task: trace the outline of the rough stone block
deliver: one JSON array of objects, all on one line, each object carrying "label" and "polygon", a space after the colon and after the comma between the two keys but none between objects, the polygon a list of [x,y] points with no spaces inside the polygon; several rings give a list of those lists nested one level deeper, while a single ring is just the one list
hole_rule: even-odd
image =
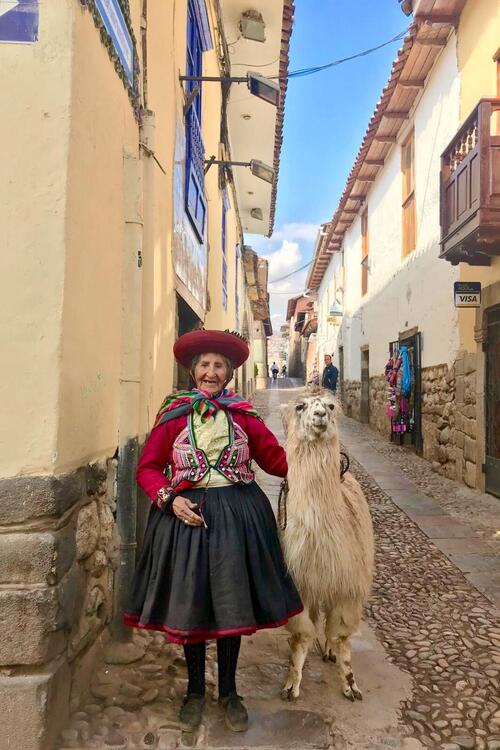
[{"label": "rough stone block", "polygon": [[463,477],[464,481],[469,487],[474,488],[476,485],[476,464],[466,461],[465,465],[465,469]]},{"label": "rough stone block", "polygon": [[0,630],[2,634],[0,641],[0,665],[16,665],[39,664],[46,661],[64,648],[64,637],[62,633],[56,633],[58,605],[56,587],[45,589],[15,591],[5,590],[0,592]]},{"label": "rough stone block", "polygon": [[477,427],[476,420],[464,418],[463,421],[463,432],[470,437],[476,438],[477,432]]},{"label": "rough stone block", "polygon": [[464,374],[464,361],[463,357],[458,356],[455,362],[454,369],[455,367],[455,374],[456,376],[460,376]]},{"label": "rough stone block", "polygon": [[465,440],[465,437],[463,433],[459,431],[455,431],[455,444],[458,448],[463,449]]},{"label": "rough stone block", "polygon": [[68,524],[65,528],[55,531],[33,532],[29,533],[21,532],[3,534],[1,538],[0,551],[0,584],[36,584],[53,585],[57,583],[70,567],[75,557],[75,539],[74,528],[72,524]]},{"label": "rough stone block", "polygon": [[96,549],[100,533],[100,525],[97,504],[96,502],[91,502],[81,508],[78,514],[76,536],[77,560],[83,560],[90,556]]},{"label": "rough stone block", "polygon": [[62,664],[30,675],[19,674],[11,675],[0,674],[0,713],[2,720],[2,747],[18,750],[53,750],[57,736],[67,720],[69,712],[70,670],[66,664]]},{"label": "rough stone block", "polygon": [[456,381],[455,394],[455,398],[456,402],[460,404],[464,402],[465,385],[463,377],[459,377]]},{"label": "rough stone block", "polygon": [[476,360],[476,353],[466,353],[463,361],[464,367],[464,374],[469,375],[475,372],[477,367]]},{"label": "rough stone block", "polygon": [[440,431],[439,436],[439,443],[442,444],[448,444],[450,440],[451,434],[450,427],[446,427]]},{"label": "rough stone block", "polygon": [[84,476],[84,470],[79,470],[71,473],[57,476],[24,476],[4,479],[0,479],[0,525],[6,525],[24,522],[28,520],[49,516],[54,516],[58,517],[80,500],[85,491]]},{"label": "rough stone block", "polygon": [[475,464],[477,461],[477,451],[476,440],[467,436],[466,435],[464,443],[464,454],[466,461],[469,461]]}]

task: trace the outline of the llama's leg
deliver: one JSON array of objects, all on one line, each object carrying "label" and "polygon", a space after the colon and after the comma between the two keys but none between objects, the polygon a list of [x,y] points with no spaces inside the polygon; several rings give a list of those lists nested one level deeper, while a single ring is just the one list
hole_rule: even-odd
[{"label": "llama's leg", "polygon": [[315,628],[307,613],[304,612],[290,620],[286,627],[291,634],[289,641],[291,650],[288,676],[282,691],[281,696],[284,700],[295,700],[299,697],[301,684],[303,667],[310,647],[315,637]]},{"label": "llama's leg", "polygon": [[314,644],[318,654],[324,658],[324,652],[319,638],[320,628],[320,624],[321,612],[320,607],[316,605],[312,605],[309,609],[309,617],[313,625],[316,634],[314,640]]},{"label": "llama's leg", "polygon": [[325,651],[329,654],[336,652],[338,668],[342,687],[342,691],[345,697],[353,701],[362,699],[362,694],[356,683],[351,664],[351,643],[350,638],[360,624],[360,614],[359,607],[350,605],[333,609],[327,614],[325,630],[327,639]]}]

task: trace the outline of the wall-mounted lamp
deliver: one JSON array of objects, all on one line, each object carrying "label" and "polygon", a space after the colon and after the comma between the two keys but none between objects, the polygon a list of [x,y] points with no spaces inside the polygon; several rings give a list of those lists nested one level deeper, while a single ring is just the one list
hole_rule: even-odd
[{"label": "wall-mounted lamp", "polygon": [[[279,84],[276,80],[264,77],[261,74],[248,71],[246,77],[188,76],[180,76],[180,81],[201,82],[219,82],[224,85],[229,85],[233,83],[246,83],[250,92],[257,97],[277,107],[280,101],[280,88]],[[199,92],[199,87],[194,87],[190,93],[186,105],[186,111],[192,103]]]},{"label": "wall-mounted lamp", "polygon": [[274,180],[274,169],[262,162],[254,159],[248,162],[236,161],[218,160],[213,157],[211,157],[205,161],[205,175],[213,164],[215,164],[228,167],[237,166],[249,167],[253,175],[267,182],[272,184]]},{"label": "wall-mounted lamp", "polygon": [[256,207],[251,209],[250,214],[254,219],[262,221],[263,219],[263,213],[261,208]]}]

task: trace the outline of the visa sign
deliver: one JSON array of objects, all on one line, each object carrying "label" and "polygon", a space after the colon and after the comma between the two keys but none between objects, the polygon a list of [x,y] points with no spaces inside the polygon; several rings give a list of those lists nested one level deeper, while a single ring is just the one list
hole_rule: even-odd
[{"label": "visa sign", "polygon": [[480,307],[481,303],[481,282],[454,282],[454,303],[456,308],[471,307]]}]

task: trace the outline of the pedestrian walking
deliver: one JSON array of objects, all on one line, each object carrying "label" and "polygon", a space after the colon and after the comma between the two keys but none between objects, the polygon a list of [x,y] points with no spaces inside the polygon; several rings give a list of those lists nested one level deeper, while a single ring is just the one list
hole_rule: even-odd
[{"label": "pedestrian walking", "polygon": [[250,404],[226,387],[234,372],[250,355],[247,341],[230,332],[197,330],[181,336],[174,346],[174,356],[191,374],[196,388],[167,396],[160,409],[137,468],[137,482],[153,502],[124,620],[130,626],[163,631],[171,642],[183,645],[188,673],[188,688],[179,716],[186,731],[193,731],[200,724],[204,705],[206,640],[217,639],[219,701],[225,712],[226,725],[234,731],[244,731],[248,725],[248,714],[237,692],[235,676],[242,635],[249,635],[262,628],[278,627],[303,609],[300,598],[285,565],[279,543],[275,519],[269,500],[255,481],[251,463],[252,459],[268,473],[284,478],[287,473],[286,453]]},{"label": "pedestrian walking", "polygon": [[336,393],[338,376],[338,370],[333,364],[332,360],[332,356],[325,354],[324,358],[324,362],[325,366],[323,370],[321,382],[322,387],[330,390]]},{"label": "pedestrian walking", "polygon": [[286,364],[283,364],[281,372],[282,377],[285,378],[287,375],[287,368]]},{"label": "pedestrian walking", "polygon": [[271,369],[272,378],[275,382],[277,380],[279,369],[275,361],[272,362]]}]

